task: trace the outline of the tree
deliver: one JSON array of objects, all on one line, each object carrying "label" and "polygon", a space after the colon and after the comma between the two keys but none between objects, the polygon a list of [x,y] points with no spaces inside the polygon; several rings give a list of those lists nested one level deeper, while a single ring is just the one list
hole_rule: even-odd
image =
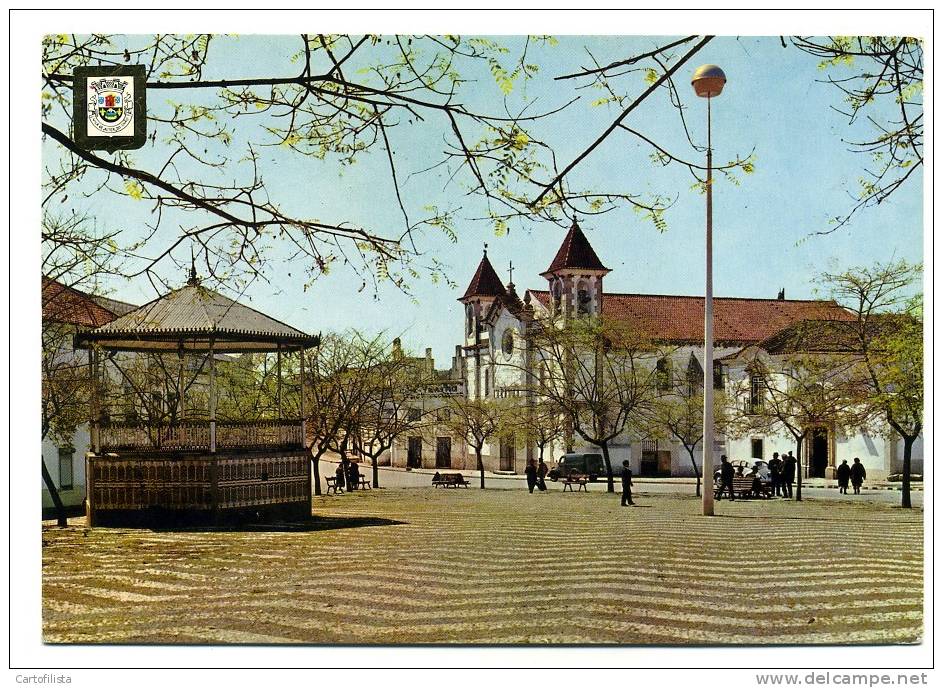
[{"label": "tree", "polygon": [[919,290],[922,267],[902,260],[866,267],[856,267],[840,273],[826,273],[820,279],[821,285],[854,315],[853,319],[835,325],[840,328],[849,354],[857,363],[855,371],[859,386],[856,402],[863,407],[870,422],[881,429],[889,427],[892,434],[900,437],[904,445],[902,495],[902,507],[911,508],[910,486],[912,449],[923,428],[924,391],[922,298]]},{"label": "tree", "polygon": [[624,323],[595,317],[568,318],[563,322],[556,318],[536,322],[527,335],[535,355],[531,377],[531,383],[538,395],[560,410],[570,428],[584,440],[600,448],[607,470],[608,492],[614,492],[614,482],[609,450],[610,443],[625,431],[631,421],[640,421],[655,397],[658,352],[653,343]]},{"label": "tree", "polygon": [[[72,338],[76,331],[75,326],[64,323],[43,320],[41,366],[42,373],[41,414],[42,440],[51,439],[59,446],[71,446],[74,434],[79,426],[89,421],[90,382],[88,368],[72,351]],[[56,509],[58,526],[63,527],[67,525],[66,513],[57,488],[41,455],[42,476]]]},{"label": "tree", "polygon": [[[270,47],[273,56],[283,51],[283,63],[270,74],[257,74],[251,50],[243,50],[244,61],[222,56],[234,43],[252,38],[204,34],[143,36],[50,34],[42,40],[42,134],[50,146],[43,177],[44,209],[89,192],[113,194],[118,202],[147,203],[153,212],[147,235],[148,252],[134,251],[144,237],[110,231],[116,250],[129,259],[124,275],[145,275],[157,284],[166,279],[160,267],[179,265],[188,244],[198,250],[202,271],[210,281],[231,282],[260,276],[274,246],[282,245],[311,280],[339,265],[361,273],[365,285],[388,281],[405,290],[421,270],[437,278],[444,277],[443,264],[423,251],[421,237],[424,231],[443,232],[455,242],[455,207],[440,208],[429,186],[405,186],[411,175],[442,172],[482,198],[488,208],[485,219],[506,232],[508,218],[532,219],[514,185],[533,185],[533,176],[552,164],[552,152],[524,128],[570,105],[566,102],[540,113],[520,85],[536,76],[540,67],[527,59],[528,51],[556,43],[550,36],[525,37],[516,50],[484,37],[301,34]],[[73,141],[72,81],[76,67],[144,64],[148,91],[148,145],[144,150],[101,153],[80,149]],[[264,180],[272,155],[289,164],[326,165],[338,173],[374,156],[386,176],[372,180],[390,192],[403,218],[399,226],[362,226],[348,217],[349,209],[328,209],[326,218],[316,216],[314,207],[298,207]],[[416,137],[445,144],[437,160],[424,159],[416,169],[407,168],[397,152],[412,148]],[[494,111],[465,104],[482,90],[482,79],[492,81],[498,107]],[[591,210],[594,202],[606,202],[603,195],[583,191],[569,195],[571,205]],[[562,221],[559,198],[535,211]]]},{"label": "tree", "polygon": [[360,453],[371,459],[373,488],[379,488],[378,458],[386,451],[390,450],[398,438],[424,427],[429,419],[421,411],[417,413],[412,402],[424,392],[424,388],[431,380],[432,371],[427,370],[423,360],[407,356],[394,348],[393,352],[384,351],[381,359],[371,365],[371,373],[367,380],[368,389],[365,401],[356,418],[356,431],[353,436],[355,447]]},{"label": "tree", "polygon": [[453,434],[462,437],[474,450],[476,457],[476,465],[480,475],[480,488],[485,490],[485,479],[482,452],[484,444],[499,434],[503,426],[509,406],[501,400],[489,398],[471,399],[460,396],[449,396],[443,408],[448,410],[449,414],[444,414],[439,422]]},{"label": "tree", "polygon": [[511,407],[505,415],[504,429],[510,434],[520,438],[529,446],[537,446],[539,454],[539,459],[543,461],[546,448],[564,437],[565,429],[562,412],[546,399],[530,400],[523,404]]},{"label": "tree", "polygon": [[372,367],[382,355],[384,348],[379,337],[370,339],[356,332],[343,334],[329,334],[322,337],[320,345],[312,355],[305,357],[309,364],[305,384],[306,400],[310,400],[310,408],[306,420],[306,444],[310,451],[314,474],[314,494],[321,495],[319,464],[321,457],[330,450],[346,453],[357,431],[357,421],[362,411],[370,402]]},{"label": "tree", "polygon": [[[799,347],[791,353],[772,356],[759,349],[746,366],[746,374],[734,387],[732,398],[739,419],[729,426],[737,435],[752,431],[770,434],[783,430],[792,437],[796,446],[796,501],[802,500],[802,445],[815,426],[832,425],[843,428],[860,426],[863,417],[861,408],[856,402],[859,397],[850,359],[842,353],[807,351]],[[807,329],[800,327],[797,337],[804,338],[818,325],[816,320]]]},{"label": "tree", "polygon": [[[687,452],[696,477],[696,497],[701,495],[701,477],[694,453],[696,448],[703,440],[703,414],[704,406],[703,381],[697,376],[689,376],[682,380],[674,380],[671,389],[657,396],[650,405],[643,420],[643,427],[647,435],[654,438],[662,438],[679,442]],[[714,412],[715,426],[718,430],[725,427],[727,404],[723,394],[715,389],[714,402]],[[709,477],[705,476],[705,485],[710,486]]]},{"label": "tree", "polygon": [[891,36],[831,36],[827,37],[796,37],[790,40],[798,49],[820,59],[819,68],[827,75],[825,81],[839,91],[843,104],[835,109],[846,116],[853,138],[845,140],[853,150],[870,157],[871,161],[865,168],[857,192],[852,193],[852,209],[833,218],[828,233],[848,224],[859,210],[882,203],[908,182],[923,165],[923,44],[919,38]]}]

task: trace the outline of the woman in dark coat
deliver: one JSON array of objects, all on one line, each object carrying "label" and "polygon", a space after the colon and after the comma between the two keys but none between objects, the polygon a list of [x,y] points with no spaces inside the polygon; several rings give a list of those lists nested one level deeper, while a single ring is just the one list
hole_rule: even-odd
[{"label": "woman in dark coat", "polygon": [[847,490],[851,471],[849,466],[847,460],[843,460],[840,466],[837,467],[836,472],[836,477],[838,482],[839,492],[841,494],[847,494]]},{"label": "woman in dark coat", "polygon": [[860,494],[860,489],[863,482],[866,477],[866,472],[864,467],[859,458],[855,456],[854,462],[850,469],[850,477],[854,490],[854,494]]},{"label": "woman in dark coat", "polygon": [[343,490],[346,484],[345,475],[345,468],[343,462],[339,463],[335,472],[336,484],[337,488]]},{"label": "woman in dark coat", "polygon": [[358,489],[360,479],[359,466],[357,462],[351,461],[349,464],[349,468],[348,487],[349,491]]},{"label": "woman in dark coat", "polygon": [[525,475],[529,492],[532,493],[537,483],[537,470],[532,459],[527,462],[525,469]]}]

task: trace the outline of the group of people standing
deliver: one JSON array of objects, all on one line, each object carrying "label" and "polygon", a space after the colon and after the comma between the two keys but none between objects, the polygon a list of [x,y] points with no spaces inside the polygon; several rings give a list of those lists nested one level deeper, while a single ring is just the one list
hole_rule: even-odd
[{"label": "group of people standing", "polygon": [[793,455],[791,449],[787,454],[783,454],[781,458],[779,452],[774,452],[772,458],[768,464],[771,484],[774,496],[780,496],[784,498],[792,498],[793,494],[793,485],[796,475],[797,460]]},{"label": "group of people standing", "polygon": [[541,492],[546,491],[547,487],[545,481],[547,475],[549,470],[543,458],[539,458],[539,465],[535,464],[534,459],[529,459],[525,468],[525,475],[529,492],[533,493],[535,487]]},{"label": "group of people standing", "polygon": [[360,479],[359,464],[344,456],[338,465],[335,472],[336,480],[336,484],[339,489],[346,489],[349,491],[358,489]]}]

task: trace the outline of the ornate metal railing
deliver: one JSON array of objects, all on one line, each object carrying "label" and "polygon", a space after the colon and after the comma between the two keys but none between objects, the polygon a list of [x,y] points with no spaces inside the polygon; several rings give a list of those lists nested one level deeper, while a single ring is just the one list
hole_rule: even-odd
[{"label": "ornate metal railing", "polygon": [[[103,452],[127,451],[210,451],[210,425],[208,421],[186,421],[170,425],[146,425],[139,423],[107,423],[100,427],[100,444]],[[303,448],[301,421],[296,419],[267,421],[216,422],[216,451],[236,449]]]}]

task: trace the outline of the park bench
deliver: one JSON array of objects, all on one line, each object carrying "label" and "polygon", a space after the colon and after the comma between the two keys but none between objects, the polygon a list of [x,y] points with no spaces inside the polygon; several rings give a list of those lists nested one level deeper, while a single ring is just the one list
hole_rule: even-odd
[{"label": "park bench", "polygon": [[360,489],[372,489],[372,485],[369,479],[364,475],[359,476],[359,481]]},{"label": "park bench", "polygon": [[[754,497],[753,485],[755,480],[751,477],[744,476],[742,477],[734,477],[733,484],[733,490],[736,497],[741,499]],[[773,496],[772,485],[768,482],[760,481],[760,496],[768,499]],[[718,486],[715,490],[715,498],[719,498],[721,493],[722,488]]]},{"label": "park bench", "polygon": [[337,477],[325,477],[325,481],[327,486],[326,490],[326,494],[330,494],[332,490],[336,494],[341,491],[337,483]]},{"label": "park bench", "polygon": [[468,487],[469,483],[460,473],[451,473],[447,474],[440,474],[437,480],[435,477],[432,482],[434,487],[440,487],[448,488],[452,487],[456,488],[461,487]]},{"label": "park bench", "polygon": [[576,491],[582,490],[587,491],[588,476],[578,474],[571,474],[563,478],[563,491],[567,491],[567,487],[572,493],[574,490],[574,485],[576,485]]}]

